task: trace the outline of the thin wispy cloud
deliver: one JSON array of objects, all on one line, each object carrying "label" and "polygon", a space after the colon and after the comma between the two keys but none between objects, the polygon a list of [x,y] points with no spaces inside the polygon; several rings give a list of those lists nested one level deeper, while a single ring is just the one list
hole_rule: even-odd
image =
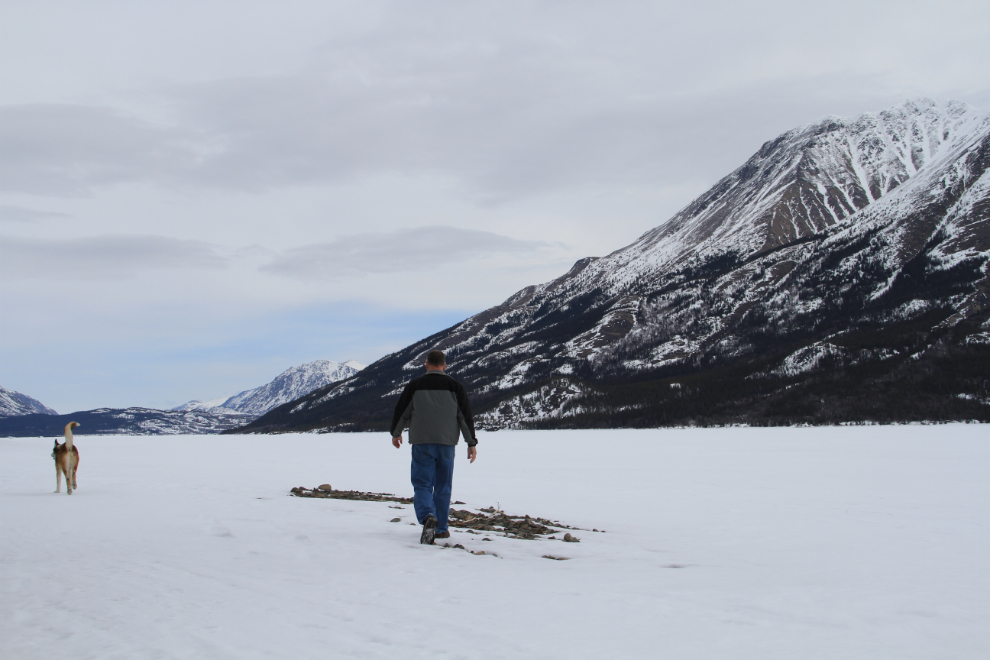
[{"label": "thin wispy cloud", "polygon": [[62,219],[72,217],[66,213],[43,211],[19,206],[7,205],[0,205],[0,222],[21,223],[34,223],[41,220],[50,219]]},{"label": "thin wispy cloud", "polygon": [[295,278],[309,280],[331,279],[375,273],[392,273],[428,269],[439,265],[482,259],[501,254],[522,256],[553,247],[549,243],[538,241],[524,241],[481,230],[470,230],[444,226],[427,226],[384,233],[368,233],[343,236],[331,242],[309,245],[289,250],[260,269],[264,271]]},{"label": "thin wispy cloud", "polygon": [[219,256],[210,244],[193,240],[183,240],[158,236],[103,235],[99,236],[68,239],[34,239],[6,236],[0,237],[0,273],[8,280],[39,278],[72,280],[80,278],[84,279],[107,280],[132,278],[145,271],[184,269],[218,269],[227,267],[227,260]]},{"label": "thin wispy cloud", "polygon": [[163,128],[110,107],[75,104],[25,104],[0,106],[0,151],[4,156],[0,161],[0,191],[59,197],[90,196],[94,187],[131,182],[169,183],[196,164],[195,143],[183,138],[181,129]]}]

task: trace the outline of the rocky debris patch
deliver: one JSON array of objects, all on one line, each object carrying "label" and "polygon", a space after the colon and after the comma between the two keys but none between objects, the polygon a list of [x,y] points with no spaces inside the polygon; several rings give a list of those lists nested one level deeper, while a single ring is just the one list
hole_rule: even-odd
[{"label": "rocky debris patch", "polygon": [[298,497],[311,498],[324,498],[346,500],[373,501],[382,502],[386,501],[407,504],[412,504],[412,498],[399,497],[389,493],[378,493],[354,491],[333,490],[329,484],[324,484],[316,488],[295,487],[290,490],[291,494]]},{"label": "rocky debris patch", "polygon": [[[557,533],[561,529],[578,529],[548,519],[528,516],[511,516],[500,510],[493,507],[488,507],[476,512],[466,510],[450,509],[449,526],[464,529],[470,533],[478,534],[479,530],[483,532],[499,532],[511,538],[531,540]],[[577,539],[568,533],[564,540],[577,543]]]},{"label": "rocky debris patch", "polygon": [[[509,538],[532,540],[543,538],[550,540],[557,540],[556,534],[564,530],[577,530],[581,529],[560,523],[559,521],[526,515],[520,516],[509,515],[497,507],[487,507],[476,512],[462,509],[450,508],[449,525],[471,534],[498,533]],[[290,490],[291,494],[298,497],[385,502],[394,502],[404,504],[412,504],[412,498],[402,498],[389,493],[380,493],[334,490],[330,484],[324,484],[314,488],[297,487]],[[579,539],[568,532],[564,534],[563,542],[578,543]],[[389,508],[398,509],[405,507],[389,504]],[[401,522],[401,518],[392,518],[390,522]],[[605,530],[594,529],[594,532],[604,533]],[[453,504],[465,504],[456,500]],[[451,547],[448,543],[441,547]],[[493,540],[487,537],[483,541]]]},{"label": "rocky debris patch", "polygon": [[547,554],[548,555],[543,555],[542,558],[552,559],[553,560],[562,561],[569,560],[569,558],[568,557],[558,556]]}]

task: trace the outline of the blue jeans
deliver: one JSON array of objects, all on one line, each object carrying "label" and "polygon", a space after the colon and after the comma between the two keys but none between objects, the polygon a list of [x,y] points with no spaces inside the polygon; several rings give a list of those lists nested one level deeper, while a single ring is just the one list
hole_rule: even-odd
[{"label": "blue jeans", "polygon": [[422,524],[428,515],[433,514],[438,522],[436,532],[441,533],[447,531],[455,452],[455,446],[432,443],[411,445],[412,458],[411,479],[414,490],[414,509],[418,521]]}]

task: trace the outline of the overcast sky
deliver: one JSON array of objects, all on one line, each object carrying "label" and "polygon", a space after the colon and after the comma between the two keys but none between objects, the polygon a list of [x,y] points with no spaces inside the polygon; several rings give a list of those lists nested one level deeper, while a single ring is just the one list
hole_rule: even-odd
[{"label": "overcast sky", "polygon": [[556,278],[580,257],[607,254],[661,223],[779,133],[828,115],[854,116],[920,97],[954,99],[990,110],[990,2],[893,2],[377,2],[251,1],[63,2],[3,0],[0,17],[0,385],[30,395],[63,413],[105,406],[171,407],[192,399],[223,397],[266,383],[286,368],[316,359],[370,361],[496,304],[524,286]]}]

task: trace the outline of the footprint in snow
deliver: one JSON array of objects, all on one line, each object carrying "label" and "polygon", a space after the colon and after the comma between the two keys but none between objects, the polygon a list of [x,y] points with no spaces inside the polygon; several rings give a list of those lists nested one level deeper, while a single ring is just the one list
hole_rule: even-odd
[{"label": "footprint in snow", "polygon": [[209,533],[213,536],[222,538],[227,537],[233,538],[234,536],[230,530],[218,521],[214,520],[211,525]]}]

